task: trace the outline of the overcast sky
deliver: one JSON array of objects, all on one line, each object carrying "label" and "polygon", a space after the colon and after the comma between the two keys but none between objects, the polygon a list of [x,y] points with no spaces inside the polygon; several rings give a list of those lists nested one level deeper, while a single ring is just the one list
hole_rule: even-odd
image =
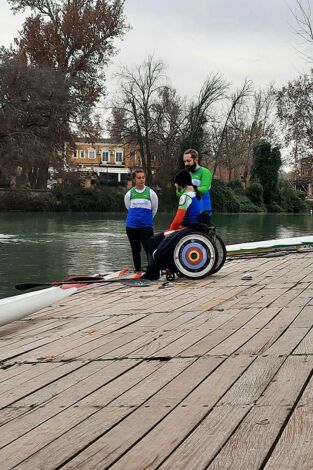
[{"label": "overcast sky", "polygon": [[[210,74],[219,73],[236,88],[241,85],[246,77],[252,80],[255,87],[265,86],[271,82],[280,85],[296,77],[310,68],[297,49],[301,48],[301,41],[292,31],[291,26],[293,19],[290,10],[296,8],[296,0],[126,0],[125,13],[132,28],[125,36],[123,42],[116,42],[119,52],[113,60],[107,72],[109,91],[112,86],[111,75],[119,63],[130,65],[140,64],[149,54],[164,61],[167,66],[167,73],[173,86],[177,88],[179,93],[190,98],[196,94],[205,80]],[[11,43],[22,23],[23,15],[13,15],[5,0],[0,0],[1,13],[0,20],[0,44],[7,46]]]}]

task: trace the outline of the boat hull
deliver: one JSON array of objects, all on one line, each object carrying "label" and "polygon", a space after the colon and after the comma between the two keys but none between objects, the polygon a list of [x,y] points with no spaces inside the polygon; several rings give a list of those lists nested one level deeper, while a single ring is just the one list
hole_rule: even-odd
[{"label": "boat hull", "polygon": [[34,292],[30,292],[16,296],[0,299],[0,326],[2,326],[13,321],[18,320],[29,314],[33,313],[54,303],[62,300],[76,292],[78,287],[73,286],[66,289],[59,287],[53,287]]},{"label": "boat hull", "polygon": [[277,239],[262,241],[230,245],[226,246],[227,255],[245,254],[263,252],[293,250],[308,248],[313,248],[313,236],[307,236],[303,237],[297,237],[281,239]]},{"label": "boat hull", "polygon": [[[28,315],[36,312],[40,310],[64,299],[75,293],[79,288],[87,286],[83,282],[79,282],[80,276],[75,276],[67,279],[73,281],[73,284],[64,285],[51,287],[36,291],[1,299],[0,300],[0,326],[1,326],[20,319]],[[128,268],[124,268],[124,269],[102,277],[103,280],[109,280],[124,276],[128,273]],[[97,278],[99,275],[90,276],[90,280]],[[88,277],[84,277],[85,280]]]}]

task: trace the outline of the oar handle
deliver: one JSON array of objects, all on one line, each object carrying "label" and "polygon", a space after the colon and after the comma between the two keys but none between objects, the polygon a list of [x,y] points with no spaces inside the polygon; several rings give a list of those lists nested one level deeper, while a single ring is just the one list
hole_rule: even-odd
[{"label": "oar handle", "polygon": [[[140,279],[142,278],[137,279],[133,278],[127,279],[121,279],[115,278],[117,279],[102,280],[98,280],[80,281],[79,284],[82,285],[109,283],[120,283],[130,287],[145,287],[151,285],[152,281],[145,279]],[[24,283],[16,285],[15,286],[16,289],[21,291],[43,286],[51,287],[55,286],[70,285],[75,285],[75,282],[65,281],[55,281],[48,283]]]}]

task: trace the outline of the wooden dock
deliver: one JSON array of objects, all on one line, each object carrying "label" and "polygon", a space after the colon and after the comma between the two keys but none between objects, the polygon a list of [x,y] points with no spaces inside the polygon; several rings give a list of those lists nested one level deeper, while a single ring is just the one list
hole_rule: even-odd
[{"label": "wooden dock", "polygon": [[[199,281],[178,280],[165,286],[160,281],[147,288],[131,288],[115,284],[89,287],[65,301],[24,319],[0,328],[0,469],[37,469],[156,469],[256,469],[313,469],[313,253],[308,252],[276,257],[227,262],[218,274]],[[242,274],[249,270],[253,280],[241,280]]]}]

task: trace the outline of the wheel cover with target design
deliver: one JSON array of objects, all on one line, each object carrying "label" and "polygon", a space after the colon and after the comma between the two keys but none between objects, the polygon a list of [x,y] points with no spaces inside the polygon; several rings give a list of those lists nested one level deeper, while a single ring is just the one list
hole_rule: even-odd
[{"label": "wheel cover with target design", "polygon": [[195,234],[189,234],[179,240],[174,250],[173,256],[175,265],[179,272],[188,277],[193,278],[200,278],[209,275],[216,265],[218,256],[216,248],[210,239],[206,236],[202,234],[197,233]]}]

